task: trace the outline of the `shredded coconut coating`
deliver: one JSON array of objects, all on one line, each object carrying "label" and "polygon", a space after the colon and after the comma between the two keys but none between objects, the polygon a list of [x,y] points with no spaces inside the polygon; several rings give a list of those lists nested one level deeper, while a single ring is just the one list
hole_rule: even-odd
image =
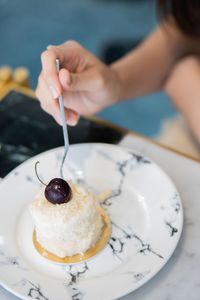
[{"label": "shredded coconut coating", "polygon": [[46,200],[44,193],[44,188],[42,188],[31,204],[30,207],[30,211],[34,221],[37,240],[43,248],[59,257],[71,256],[77,254],[83,254],[96,243],[100,236],[102,231],[103,223],[101,216],[97,209],[99,206],[99,199],[93,192],[88,190],[81,184],[73,184],[69,182],[72,192],[72,199],[67,203],[55,205]]}]

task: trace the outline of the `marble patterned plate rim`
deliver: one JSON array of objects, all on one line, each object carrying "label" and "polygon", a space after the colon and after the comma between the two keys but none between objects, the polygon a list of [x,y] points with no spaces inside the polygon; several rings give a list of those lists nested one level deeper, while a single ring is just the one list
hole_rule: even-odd
[{"label": "marble patterned plate rim", "polygon": [[[137,156],[145,159],[158,169],[168,182],[171,184],[175,191],[177,196],[177,200],[179,205],[179,216],[178,231],[175,236],[176,238],[169,254],[160,266],[159,264],[155,268],[153,272],[152,272],[144,278],[141,279],[141,284],[133,286],[127,287],[126,291],[122,291],[122,293],[117,296],[117,298],[124,296],[135,290],[151,279],[160,269],[162,269],[173,253],[177,245],[181,235],[183,224],[183,210],[180,196],[178,192],[176,187],[171,179],[161,167],[151,159],[150,159],[134,150],[123,147],[117,145],[102,143],[82,143],[80,144],[75,144],[70,146],[71,150],[81,147],[102,147],[107,150],[108,149],[120,149],[126,153],[128,152],[132,153]],[[58,147],[44,152],[37,155],[29,159],[10,172],[3,180],[0,185],[0,192],[2,187],[5,183],[13,174],[15,172],[24,168],[24,167],[40,157],[47,156],[52,154],[63,150],[63,147]],[[24,299],[30,299],[30,297],[27,297],[23,294],[25,292],[18,291],[13,285],[3,281],[0,275],[0,284],[12,293],[19,297],[26,297]],[[112,299],[114,298],[108,297],[105,299]],[[1,249],[1,243],[0,245],[0,251]]]}]

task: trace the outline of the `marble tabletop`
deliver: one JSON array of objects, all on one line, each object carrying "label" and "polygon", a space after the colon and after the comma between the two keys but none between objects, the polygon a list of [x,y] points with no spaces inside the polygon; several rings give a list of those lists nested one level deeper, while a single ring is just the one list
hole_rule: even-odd
[{"label": "marble tabletop", "polygon": [[[190,298],[190,300],[196,300],[200,299],[200,220],[200,203],[199,199],[200,191],[199,177],[200,171],[200,166],[199,162],[183,156],[153,143],[149,140],[125,131],[120,131],[111,127],[107,124],[87,119],[82,119],[78,127],[70,129],[70,142],[73,143],[89,141],[92,142],[108,142],[117,144],[134,150],[150,158],[162,167],[174,182],[180,194],[184,209],[184,225],[182,235],[177,247],[174,253],[162,270],[142,287],[121,299],[126,300],[148,300],[160,299],[165,300],[184,300]],[[25,96],[13,91],[0,105],[0,119],[2,131],[0,138],[3,150],[0,158],[1,172],[0,176],[4,176],[14,167],[31,156],[50,148],[59,146],[62,142],[62,136],[59,136],[60,129],[50,117],[41,112],[38,105],[33,102],[29,103],[33,107],[24,107]],[[7,291],[2,287],[0,287],[0,300],[13,300],[18,298]],[[50,138],[53,132],[57,136],[56,140],[46,139],[40,148],[42,133],[48,131]],[[16,109],[7,110],[8,106],[12,109],[14,104]],[[21,134],[19,128],[22,128]]]}]

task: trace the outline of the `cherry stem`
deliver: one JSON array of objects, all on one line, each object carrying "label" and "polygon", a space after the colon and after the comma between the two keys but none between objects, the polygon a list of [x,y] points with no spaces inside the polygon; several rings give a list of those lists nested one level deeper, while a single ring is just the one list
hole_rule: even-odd
[{"label": "cherry stem", "polygon": [[39,163],[39,162],[38,160],[35,164],[35,172],[38,179],[43,185],[47,186],[48,185],[44,183],[39,177],[37,170],[37,166]]}]

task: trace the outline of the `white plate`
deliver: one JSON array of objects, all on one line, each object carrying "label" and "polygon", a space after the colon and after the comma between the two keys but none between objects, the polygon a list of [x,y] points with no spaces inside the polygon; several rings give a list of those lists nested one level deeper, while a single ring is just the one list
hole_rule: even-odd
[{"label": "white plate", "polygon": [[34,168],[35,161],[39,160],[38,172],[45,182],[59,175],[59,168],[64,148],[59,148],[48,151],[30,159],[11,172],[0,184],[1,205],[0,214],[0,283],[14,294],[24,299],[57,300],[65,299],[82,300],[93,300],[114,299],[122,296],[140,287],[157,273],[164,265],[172,254],[180,238],[183,222],[183,214],[181,201],[175,186],[164,172],[154,163],[148,159],[118,146],[103,144],[80,144],[71,146],[64,169],[64,173],[67,179],[83,182],[88,186],[93,188],[96,193],[101,193],[112,188],[112,195],[105,201],[103,206],[107,209],[112,223],[112,233],[108,244],[98,255],[86,262],[74,265],[58,265],[46,260],[37,253],[32,242],[33,223],[29,212],[28,207],[38,190],[40,185],[35,175]]}]

